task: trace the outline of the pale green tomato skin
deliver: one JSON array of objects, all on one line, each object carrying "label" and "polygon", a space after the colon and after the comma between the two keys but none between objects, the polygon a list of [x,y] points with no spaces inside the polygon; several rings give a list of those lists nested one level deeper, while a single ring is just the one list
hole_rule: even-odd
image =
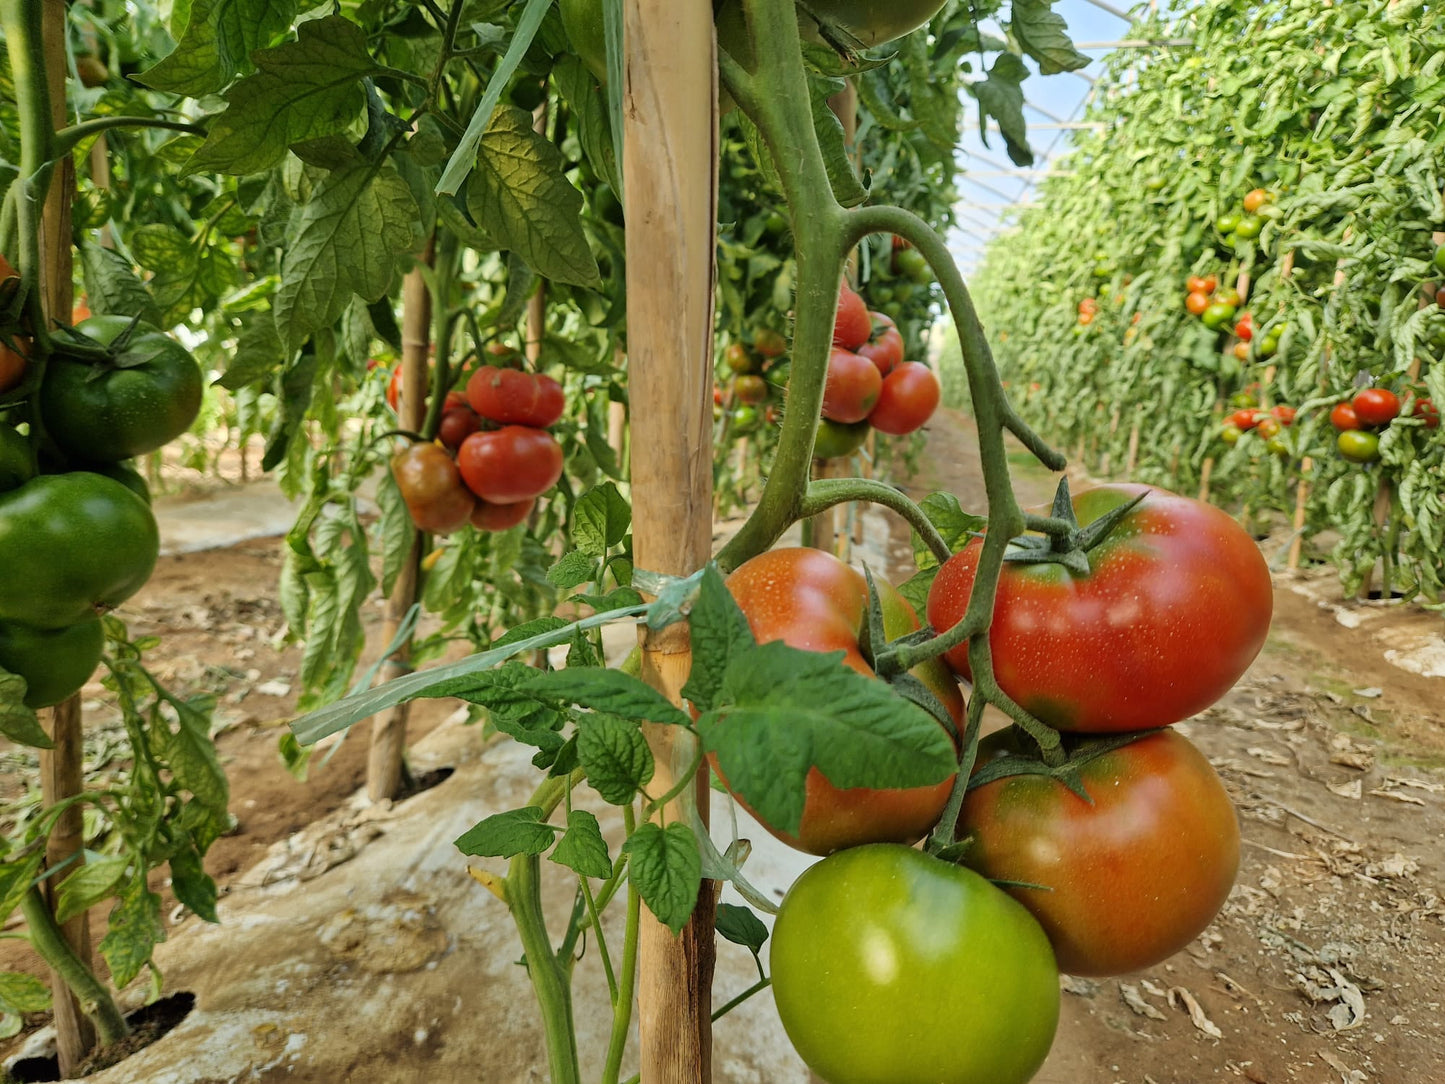
[{"label": "pale green tomato skin", "polygon": [[799,1056],[829,1084],[1026,1084],[1042,1066],[1056,1032],[1059,1009],[1058,976],[1051,947],[1040,926],[1021,905],[976,873],[899,844],[872,844],[841,850],[807,870],[790,889],[777,918],[770,949],[773,990],[780,1019]]}]

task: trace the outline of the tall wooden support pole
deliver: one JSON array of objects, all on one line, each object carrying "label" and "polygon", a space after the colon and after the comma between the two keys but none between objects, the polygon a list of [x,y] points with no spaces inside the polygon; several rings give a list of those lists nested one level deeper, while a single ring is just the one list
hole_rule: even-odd
[{"label": "tall wooden support pole", "polygon": [[[47,317],[69,320],[73,303],[73,255],[71,241],[71,205],[75,189],[74,161],[67,155],[55,169],[42,218],[40,234],[43,304]],[[83,720],[78,694],[45,713],[54,748],[39,754],[43,804],[49,808],[81,792],[83,788]],[[60,975],[52,970],[49,981],[53,995],[59,1069],[63,1078],[71,1077],[96,1042],[95,1030]],[[57,129],[66,125],[66,4],[60,0],[45,0],[43,19],[44,51],[52,119]],[[79,861],[84,842],[81,806],[73,805],[57,819],[47,844],[47,865]],[[75,916],[61,927],[66,940],[87,965],[92,960],[87,913]],[[47,881],[47,894],[53,894],[54,878]],[[53,908],[53,895],[46,896]]]},{"label": "tall wooden support pole", "polygon": [[[627,264],[635,561],[640,569],[686,575],[708,561],[711,546],[712,356],[715,269],[717,129],[713,9],[710,0],[624,0],[624,165],[628,255]],[[639,1014],[641,1080],[650,1084],[709,1084],[711,1077],[711,1000],[715,899],[713,884],[704,880],[695,914],[678,937],[644,913],[640,941]],[[685,624],[655,633],[642,630],[643,677],[677,702],[692,662]],[[648,736],[658,763],[650,791],[663,794],[691,761],[692,749],[675,728],[650,727]],[[686,818],[695,806],[706,820],[708,797],[706,771],[662,814],[669,821]]]},{"label": "tall wooden support pole", "polygon": [[[424,272],[419,266],[408,273],[403,283],[402,378],[399,417],[400,428],[416,433],[423,427],[427,405],[432,304],[430,292]],[[367,782],[368,797],[373,802],[398,798],[406,781],[405,754],[410,702],[402,702],[373,719],[368,759]],[[419,531],[392,588],[381,633],[384,646],[393,642],[416,601],[419,585],[423,538]],[[410,640],[406,642],[384,663],[379,680],[390,681],[409,672]]]}]

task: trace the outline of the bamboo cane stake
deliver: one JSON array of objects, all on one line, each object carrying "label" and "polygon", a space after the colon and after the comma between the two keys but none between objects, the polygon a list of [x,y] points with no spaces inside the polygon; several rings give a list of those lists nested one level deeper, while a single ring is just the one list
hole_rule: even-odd
[{"label": "bamboo cane stake", "polygon": [[[422,428],[426,413],[429,378],[429,352],[432,309],[430,289],[420,265],[409,272],[403,282],[402,375],[399,421],[402,428],[415,433]],[[368,797],[373,802],[396,799],[409,781],[405,761],[406,740],[411,704],[404,700],[373,720],[368,757],[367,783]],[[385,645],[393,642],[417,600],[424,535],[418,530],[389,597],[380,639]],[[379,680],[388,681],[410,673],[410,638],[384,664]],[[423,261],[431,261],[432,253],[430,242]]]},{"label": "bamboo cane stake", "polygon": [[[43,213],[40,232],[43,307],[47,318],[69,319],[73,305],[73,260],[70,211],[75,191],[74,159],[67,155],[55,169]],[[54,748],[40,752],[42,801],[48,808],[83,791],[83,719],[79,694],[43,713]],[[52,969],[49,976],[54,1005],[58,1063],[62,1078],[70,1078],[96,1043],[95,1031],[62,977]],[[45,0],[43,18],[45,63],[53,121],[57,129],[66,125],[66,5],[60,0]],[[73,805],[58,818],[47,842],[46,861],[51,866],[72,861],[72,868],[83,862],[84,835],[81,806]],[[92,963],[88,911],[70,919],[61,928],[66,941],[88,967]],[[54,910],[54,878],[46,881],[47,904]]]},{"label": "bamboo cane stake", "polygon": [[[624,0],[624,165],[628,252],[628,317],[633,429],[634,556],[638,567],[665,573],[687,575],[707,561],[711,551],[711,400],[718,145],[716,63],[712,4],[706,0]],[[639,989],[640,1077],[649,1084],[711,1084],[711,1016],[715,898],[712,884],[704,880],[693,915],[678,937],[647,913],[641,924]],[[686,624],[658,631],[640,629],[643,678],[678,703],[692,661]],[[671,788],[680,770],[691,763],[690,739],[673,727],[645,728],[658,765],[652,786],[658,794]],[[685,818],[694,805],[706,822],[709,796],[706,772],[698,772],[696,784],[663,812],[668,822]]]}]

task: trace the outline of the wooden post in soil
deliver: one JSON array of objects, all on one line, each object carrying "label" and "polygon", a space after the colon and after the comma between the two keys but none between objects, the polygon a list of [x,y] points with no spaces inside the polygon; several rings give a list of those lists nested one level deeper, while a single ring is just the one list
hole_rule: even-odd
[{"label": "wooden post in soil", "polygon": [[[75,190],[74,161],[67,155],[55,168],[42,218],[40,234],[43,306],[47,317],[69,321],[73,303],[73,254],[71,244],[71,205]],[[47,809],[83,791],[83,722],[79,693],[42,714],[55,748],[40,752],[42,800]],[[59,973],[50,971],[60,1076],[69,1079],[96,1042],[95,1030]],[[45,0],[43,16],[43,41],[52,120],[57,129],[66,125],[66,4],[60,0]],[[81,806],[73,805],[58,817],[47,842],[46,861],[48,866],[83,863],[84,838]],[[88,967],[92,962],[88,911],[70,919],[61,928],[65,939]],[[55,879],[46,880],[46,898],[53,911]]]},{"label": "wooden post in soil", "polygon": [[[423,427],[427,405],[431,319],[431,297],[426,278],[419,266],[410,271],[403,282],[402,377],[398,422],[401,428],[416,433]],[[396,799],[406,784],[405,750],[411,702],[403,701],[373,719],[368,759],[367,782],[368,798],[374,802]],[[411,549],[398,574],[389,598],[380,638],[385,646],[393,642],[417,599],[424,534],[417,531]],[[410,637],[383,665],[379,680],[386,682],[410,673]],[[423,259],[429,262],[433,253],[430,244]]]},{"label": "wooden post in soil", "polygon": [[[715,43],[711,0],[624,0],[624,163],[627,246],[628,321],[633,435],[632,470],[634,557],[638,568],[678,575],[689,574],[708,560],[711,552],[712,363],[715,269],[717,135]],[[703,882],[694,914],[678,937],[645,912],[640,933],[639,1019],[641,1080],[651,1084],[711,1084],[711,1013],[716,898],[712,882]],[[640,629],[643,678],[677,702],[692,664],[686,625],[679,623],[659,632]],[[675,727],[646,727],[657,765],[650,791],[664,794],[692,760],[688,738]],[[709,792],[705,770],[662,814],[669,821],[684,819],[694,806],[706,822]]]}]

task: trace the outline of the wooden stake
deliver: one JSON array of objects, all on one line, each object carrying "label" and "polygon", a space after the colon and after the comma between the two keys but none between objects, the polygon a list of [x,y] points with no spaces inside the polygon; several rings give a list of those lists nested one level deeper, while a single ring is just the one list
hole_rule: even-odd
[{"label": "wooden stake", "polygon": [[[634,558],[639,569],[687,575],[709,560],[711,550],[712,374],[718,145],[716,67],[712,4],[707,0],[624,0],[624,167],[628,244],[628,319],[633,431]],[[716,896],[712,884],[704,880],[692,918],[677,938],[648,912],[641,926],[639,988],[640,1077],[649,1084],[711,1084],[711,1004]],[[681,623],[660,631],[640,630],[643,678],[677,703],[692,662],[687,627]],[[658,766],[651,790],[664,793],[692,761],[692,739],[675,727],[645,727]],[[686,820],[694,807],[706,823],[709,796],[706,771],[663,813],[669,822]]]},{"label": "wooden stake", "polygon": [[1287,568],[1291,571],[1296,571],[1299,567],[1302,554],[1303,533],[1307,520],[1307,509],[1310,490],[1309,475],[1313,467],[1312,457],[1304,457],[1301,462],[1301,478],[1297,489],[1296,500],[1292,525],[1294,533],[1288,553]]},{"label": "wooden stake", "polygon": [[[76,189],[73,159],[65,155],[54,171],[40,226],[42,299],[47,318],[69,319],[73,306],[73,265],[71,207]],[[83,792],[83,722],[79,694],[41,714],[55,748],[39,752],[43,806],[49,808]],[[52,970],[50,976],[57,1041],[58,1067],[63,1078],[71,1077],[96,1043],[95,1030],[60,975]],[[43,18],[44,53],[53,124],[58,129],[66,125],[66,4],[60,0],[45,0]],[[74,804],[58,817],[47,842],[46,861],[51,867],[71,861],[70,873],[84,862],[82,808]],[[87,911],[70,919],[61,927],[66,940],[88,967],[92,962]],[[46,880],[47,901],[53,909],[56,878]]]},{"label": "wooden stake", "polygon": [[[425,422],[429,381],[429,356],[432,306],[430,290],[420,265],[409,271],[403,283],[402,380],[399,420],[401,428],[418,433]],[[405,763],[406,738],[411,704],[404,701],[373,719],[368,759],[367,788],[370,801],[395,800],[409,781]],[[380,639],[385,646],[393,642],[417,599],[424,535],[418,531],[389,597]],[[410,673],[410,638],[385,663],[378,678],[382,683]],[[430,243],[423,261],[431,262],[432,250]]]},{"label": "wooden stake", "polygon": [[1135,423],[1130,430],[1125,475],[1131,477],[1136,468],[1140,437],[1139,425]]},{"label": "wooden stake", "polygon": [[1200,486],[1198,496],[1199,501],[1205,501],[1209,500],[1210,482],[1215,461],[1213,455],[1205,459],[1202,466]]}]

